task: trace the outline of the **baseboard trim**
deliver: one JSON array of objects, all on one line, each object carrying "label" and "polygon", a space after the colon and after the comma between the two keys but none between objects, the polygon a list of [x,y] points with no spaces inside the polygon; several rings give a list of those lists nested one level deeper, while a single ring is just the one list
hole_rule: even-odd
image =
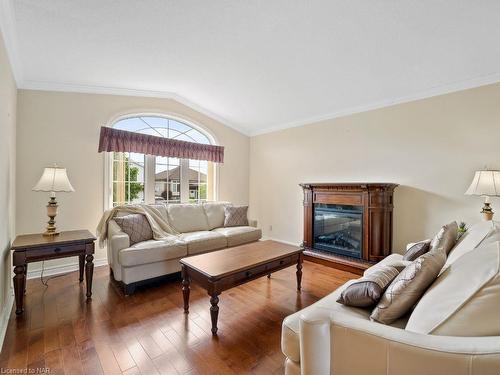
[{"label": "baseboard trim", "polygon": [[283,240],[270,237],[264,237],[260,240],[271,240],[277,242],[300,247],[300,243],[295,243],[288,241]]},{"label": "baseboard trim", "polygon": [[[51,276],[63,274],[71,272],[78,271],[79,270],[79,266],[78,262],[74,262],[74,263],[44,267],[44,276]],[[37,270],[32,270],[30,271],[28,266],[27,279],[32,279],[41,277],[41,269]],[[104,266],[108,264],[106,257],[101,259],[95,259],[93,263],[95,267]]]},{"label": "baseboard trim", "polygon": [[5,337],[11,312],[14,302],[14,296],[12,290],[9,290],[9,292],[7,296],[7,300],[1,312],[0,321],[0,351],[2,350]]}]

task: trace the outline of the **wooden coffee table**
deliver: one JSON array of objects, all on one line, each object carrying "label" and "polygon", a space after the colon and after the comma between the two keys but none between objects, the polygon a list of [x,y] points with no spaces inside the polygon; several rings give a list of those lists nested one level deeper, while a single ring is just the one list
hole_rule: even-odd
[{"label": "wooden coffee table", "polygon": [[297,247],[273,241],[262,241],[185,258],[180,260],[182,271],[182,287],[184,302],[184,312],[189,313],[189,304],[190,284],[193,280],[207,291],[210,296],[210,310],[212,326],[211,330],[214,336],[217,332],[218,308],[219,296],[223,291],[266,275],[270,277],[271,273],[296,264],[297,291],[301,289],[303,250]]}]

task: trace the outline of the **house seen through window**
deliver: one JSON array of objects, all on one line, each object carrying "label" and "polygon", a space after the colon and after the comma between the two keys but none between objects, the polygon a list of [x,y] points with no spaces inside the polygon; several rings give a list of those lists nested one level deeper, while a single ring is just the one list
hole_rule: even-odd
[{"label": "house seen through window", "polygon": [[[112,157],[112,196],[111,201],[113,206],[134,203],[147,203],[162,202],[169,203],[200,202],[215,199],[215,168],[214,163],[200,160],[191,160],[168,157],[163,157],[125,152],[113,152]],[[119,120],[112,126],[118,129],[185,141],[207,144],[211,144],[209,136],[192,126],[175,119],[156,116],[136,116]]]}]

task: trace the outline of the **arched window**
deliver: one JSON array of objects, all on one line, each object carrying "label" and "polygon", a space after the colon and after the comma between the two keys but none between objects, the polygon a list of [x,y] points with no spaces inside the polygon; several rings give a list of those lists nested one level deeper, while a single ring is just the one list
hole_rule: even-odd
[{"label": "arched window", "polygon": [[[124,152],[113,152],[108,160],[110,173],[108,177],[110,193],[106,201],[108,207],[122,204],[163,202],[167,203],[202,202],[216,199],[215,188],[215,166],[213,162],[164,157]],[[150,115],[141,115],[119,119],[113,124],[113,128],[162,137],[205,144],[214,144],[212,137],[200,129],[179,120],[166,117]]]}]

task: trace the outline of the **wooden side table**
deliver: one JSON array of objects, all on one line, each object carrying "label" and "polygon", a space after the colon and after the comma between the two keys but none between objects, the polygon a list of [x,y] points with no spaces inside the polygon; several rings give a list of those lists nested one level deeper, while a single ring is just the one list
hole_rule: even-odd
[{"label": "wooden side table", "polygon": [[35,234],[21,235],[16,237],[11,247],[13,254],[14,277],[13,277],[16,305],[16,314],[19,315],[23,313],[23,301],[26,285],[27,264],[40,261],[75,256],[79,256],[79,281],[83,282],[83,271],[85,267],[86,289],[86,297],[90,300],[92,293],[92,289],[94,242],[97,239],[87,230],[77,230],[73,231],[63,231],[58,236],[46,237],[41,234]]}]

